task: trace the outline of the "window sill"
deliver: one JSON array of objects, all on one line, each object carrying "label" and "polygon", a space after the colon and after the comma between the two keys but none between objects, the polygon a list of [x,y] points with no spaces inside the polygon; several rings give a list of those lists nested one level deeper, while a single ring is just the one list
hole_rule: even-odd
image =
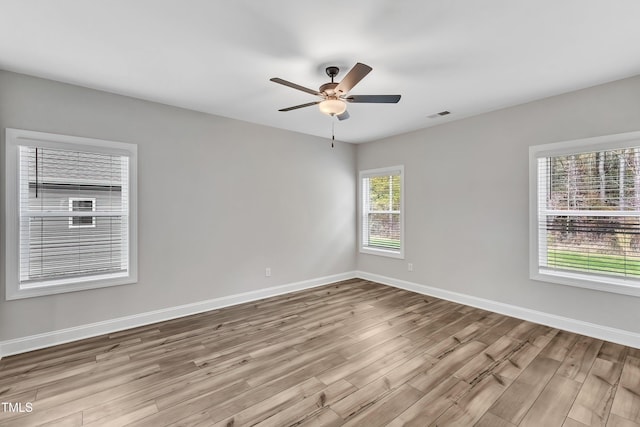
[{"label": "window sill", "polygon": [[20,285],[12,289],[7,289],[6,299],[11,300],[42,296],[86,290],[107,287],[137,283],[137,277],[124,273],[118,273],[116,274],[102,275],[89,279],[85,277],[77,279],[67,279],[53,280],[41,282],[34,282]]},{"label": "window sill", "polygon": [[532,272],[530,279],[544,282],[553,283],[599,291],[640,297],[640,281],[638,280],[597,276],[568,272],[560,272],[541,268],[536,272]]},{"label": "window sill", "polygon": [[402,250],[398,251],[386,249],[367,247],[360,247],[360,253],[387,257],[400,259],[404,259],[404,254]]}]

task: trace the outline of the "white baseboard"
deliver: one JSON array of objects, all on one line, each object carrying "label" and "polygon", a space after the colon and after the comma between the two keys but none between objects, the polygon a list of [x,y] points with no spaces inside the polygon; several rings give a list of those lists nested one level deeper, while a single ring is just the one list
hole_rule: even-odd
[{"label": "white baseboard", "polygon": [[0,342],[0,358],[69,342],[101,335],[199,313],[279,295],[316,287],[357,277],[354,271],[338,274],[237,294],[138,314],[39,334]]},{"label": "white baseboard", "polygon": [[354,271],[253,291],[153,311],[35,335],[0,342],[0,358],[69,342],[101,335],[199,313],[279,295],[320,286],[348,279],[359,278],[479,308],[513,317],[636,348],[640,348],[640,334],[551,314],[424,285],[362,271]]},{"label": "white baseboard", "polygon": [[363,279],[423,294],[505,315],[564,330],[640,349],[640,334],[624,330],[582,321],[530,309],[494,301],[424,285],[361,271],[356,271],[356,276]]}]

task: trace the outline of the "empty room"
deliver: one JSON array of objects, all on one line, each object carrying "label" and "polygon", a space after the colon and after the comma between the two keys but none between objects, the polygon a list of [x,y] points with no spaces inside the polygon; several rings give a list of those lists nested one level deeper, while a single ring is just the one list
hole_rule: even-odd
[{"label": "empty room", "polygon": [[640,427],[640,3],[636,0],[339,1],[0,0],[0,426],[443,426]]}]

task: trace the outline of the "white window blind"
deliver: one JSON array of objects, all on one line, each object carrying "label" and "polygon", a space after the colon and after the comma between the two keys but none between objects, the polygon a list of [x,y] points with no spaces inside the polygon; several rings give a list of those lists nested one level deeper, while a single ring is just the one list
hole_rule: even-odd
[{"label": "white window blind", "polygon": [[136,150],[134,145],[83,138],[7,129],[7,194],[16,194],[15,204],[10,200],[7,204],[16,208],[16,215],[8,214],[7,289],[8,298],[18,298],[129,283],[137,281],[135,225],[134,194]]},{"label": "white window blind", "polygon": [[640,287],[640,141],[635,140],[635,145],[621,144],[620,148],[612,148],[611,144],[595,150],[587,148],[569,150],[564,148],[557,154],[537,155],[535,161],[537,213],[535,223],[537,235],[535,264],[538,276],[563,277],[576,283],[580,281],[598,282],[616,285],[619,289],[613,292],[627,293],[629,287]]},{"label": "white window blind", "polygon": [[[128,187],[128,157],[125,156],[20,146],[20,283],[24,285],[34,281],[120,273],[126,273],[128,266]],[[82,205],[81,201],[96,199],[96,207]]]},{"label": "white window blind", "polygon": [[403,253],[403,225],[402,196],[403,166],[365,171],[360,173],[362,203],[361,208],[362,214],[361,251],[369,253],[401,257]]}]

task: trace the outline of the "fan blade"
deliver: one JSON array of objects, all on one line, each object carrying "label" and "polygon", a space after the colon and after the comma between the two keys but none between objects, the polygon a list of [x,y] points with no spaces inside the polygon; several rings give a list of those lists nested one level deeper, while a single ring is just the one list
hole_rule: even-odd
[{"label": "fan blade", "polygon": [[352,95],[344,98],[345,101],[353,103],[396,103],[400,101],[401,95]]},{"label": "fan blade", "polygon": [[348,112],[348,111],[345,110],[342,114],[336,116],[340,121],[348,119],[350,116]]},{"label": "fan blade", "polygon": [[345,94],[348,92],[368,74],[373,69],[369,66],[361,63],[357,63],[347,74],[338,85],[335,89],[335,92],[340,95],[341,94]]},{"label": "fan blade", "polygon": [[283,112],[289,111],[293,110],[310,106],[315,105],[320,103],[322,101],[315,101],[317,102],[312,102],[298,105],[278,110],[278,111]]},{"label": "fan blade", "polygon": [[309,93],[313,95],[322,96],[320,95],[322,94],[317,91],[304,87],[288,81],[278,78],[271,78],[270,81],[284,85],[301,91]]}]

